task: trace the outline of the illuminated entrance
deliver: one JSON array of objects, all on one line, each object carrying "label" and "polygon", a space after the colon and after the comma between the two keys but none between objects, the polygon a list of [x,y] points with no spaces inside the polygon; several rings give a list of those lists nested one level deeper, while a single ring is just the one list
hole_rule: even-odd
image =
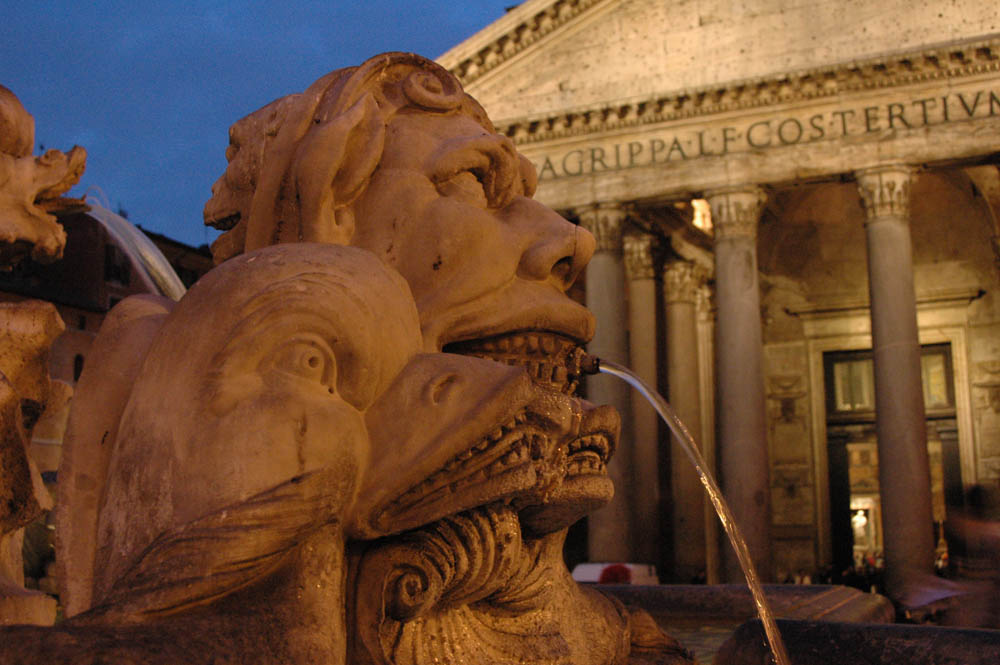
[{"label": "illuminated entrance", "polygon": [[[827,352],[823,355],[827,417],[827,433],[833,562],[836,572],[873,563],[880,564],[883,550],[883,538],[879,489],[877,438],[875,431],[875,400],[872,351]],[[951,352],[950,344],[924,345],[921,350],[921,369],[926,416],[933,507],[934,533],[939,555],[948,550],[943,536],[943,524],[949,506],[961,506],[962,491]]]}]

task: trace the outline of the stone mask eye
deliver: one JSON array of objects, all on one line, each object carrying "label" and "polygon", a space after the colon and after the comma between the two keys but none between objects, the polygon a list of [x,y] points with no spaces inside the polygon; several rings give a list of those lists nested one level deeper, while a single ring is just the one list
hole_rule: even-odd
[{"label": "stone mask eye", "polygon": [[464,202],[486,208],[489,204],[484,183],[484,177],[480,171],[471,169],[461,171],[442,181],[437,184],[438,191],[444,196],[456,198]]},{"label": "stone mask eye", "polygon": [[334,356],[326,342],[316,336],[290,340],[275,350],[268,358],[268,369],[303,380],[325,386],[333,393],[335,388],[336,377]]}]

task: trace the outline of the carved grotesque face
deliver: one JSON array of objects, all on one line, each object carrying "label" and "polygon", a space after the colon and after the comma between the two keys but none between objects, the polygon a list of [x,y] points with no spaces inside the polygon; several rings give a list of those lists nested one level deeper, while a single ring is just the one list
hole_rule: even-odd
[{"label": "carved grotesque face", "polygon": [[[592,255],[595,243],[591,235],[530,198],[534,188],[534,168],[516,152],[508,139],[490,132],[469,116],[412,113],[396,115],[389,123],[381,162],[355,206],[357,225],[352,244],[373,251],[401,273],[410,285],[418,307],[426,350],[438,350],[458,341],[478,340],[516,332],[536,331],[559,335],[579,343],[591,338],[594,320],[588,311],[564,295]],[[549,347],[560,346],[553,337]]]},{"label": "carved grotesque face", "polygon": [[[381,428],[405,412],[407,428],[372,443],[386,455],[383,465],[405,460],[376,490],[409,493],[431,475],[453,486],[466,471],[482,477],[476,464],[520,458],[524,442],[543,438],[548,444],[535,446],[521,482],[479,490],[483,501],[539,489],[542,476],[603,475],[617,426],[603,423],[603,435],[581,443],[580,421],[589,409],[572,396],[578,379],[580,347],[593,336],[593,315],[565,294],[595,251],[593,236],[532,199],[537,181],[533,166],[517,152],[509,139],[495,132],[482,107],[462,91],[458,80],[435,64],[412,54],[390,53],[374,57],[357,68],[330,73],[301,93],[278,100],[233,125],[228,166],[205,210],[206,222],[228,231],[212,246],[217,260],[269,244],[311,241],[354,245],[371,251],[406,280],[416,302],[424,351],[478,357],[466,366],[457,359],[411,364],[384,400],[383,418],[368,422]],[[360,529],[370,535],[414,526],[440,511],[399,507],[395,518]],[[604,481],[575,491],[581,507],[607,500],[611,490]],[[429,366],[457,378],[440,395],[461,395],[453,400],[436,400]],[[455,464],[454,460],[474,448],[476,465]],[[506,427],[502,445],[487,445],[494,431]],[[486,415],[495,404],[504,404],[511,412]],[[469,508],[470,492],[453,509]],[[555,496],[555,485],[548,482],[545,498]],[[452,429],[438,427],[443,421],[456,423]],[[539,417],[529,424],[528,411]]]},{"label": "carved grotesque face", "polygon": [[564,294],[594,253],[594,237],[532,199],[537,181],[534,169],[506,137],[496,133],[481,106],[463,92],[456,78],[432,62],[411,54],[390,53],[377,56],[356,68],[331,72],[300,94],[281,98],[233,125],[226,172],[215,185],[205,209],[205,222],[227,231],[212,247],[217,261],[270,244],[307,241],[352,245],[371,250],[406,279],[417,303],[426,351],[454,351],[528,365],[533,377],[564,389],[573,381],[562,368],[570,351],[591,338],[594,325],[591,314]]},{"label": "carved grotesque face", "polygon": [[[612,490],[604,469],[617,435],[618,420],[609,410],[597,410],[572,397],[576,381],[572,356],[593,333],[592,314],[564,294],[594,252],[594,238],[533,199],[535,171],[506,138],[491,132],[470,116],[417,113],[397,114],[388,124],[381,162],[353,208],[356,224],[352,244],[372,250],[408,281],[419,311],[425,352],[442,350],[496,361],[454,357],[439,375],[425,375],[427,368],[446,361],[430,354],[421,368],[412,363],[368,417],[376,451],[383,443],[395,448],[391,485],[382,485],[385,492],[408,489],[374,517],[379,523],[366,525],[370,535],[411,528],[452,513],[501,498],[513,500],[539,531],[564,527],[609,500]],[[388,437],[384,431],[402,407],[414,415]]]}]

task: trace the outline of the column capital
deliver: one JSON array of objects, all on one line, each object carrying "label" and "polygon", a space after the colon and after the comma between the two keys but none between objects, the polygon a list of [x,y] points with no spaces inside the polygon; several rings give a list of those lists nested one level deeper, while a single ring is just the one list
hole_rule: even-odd
[{"label": "column capital", "polygon": [[855,172],[859,192],[862,198],[868,222],[885,217],[909,219],[910,213],[910,190],[917,171],[915,167],[904,164],[887,164]]},{"label": "column capital", "polygon": [[760,215],[767,198],[763,189],[755,185],[741,185],[707,191],[704,196],[711,208],[713,229],[716,241],[730,238],[747,237],[755,240]]},{"label": "column capital", "polygon": [[593,204],[574,211],[580,220],[580,225],[590,232],[596,237],[597,251],[606,251],[621,252],[624,222],[628,211],[622,204],[615,202]]},{"label": "column capital", "polygon": [[676,260],[665,265],[663,270],[664,288],[664,296],[667,303],[697,303],[699,291],[706,281],[708,274],[706,269],[693,261],[681,260]]},{"label": "column capital", "polygon": [[627,277],[630,281],[645,279],[654,280],[653,235],[646,233],[630,233],[623,236],[624,257]]},{"label": "column capital", "polygon": [[699,320],[711,321],[714,315],[714,293],[709,283],[705,283],[697,289],[695,305]]}]

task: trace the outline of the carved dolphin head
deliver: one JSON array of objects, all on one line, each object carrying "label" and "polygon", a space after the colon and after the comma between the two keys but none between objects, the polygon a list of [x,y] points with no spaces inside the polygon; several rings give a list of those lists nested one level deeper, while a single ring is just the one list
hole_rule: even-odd
[{"label": "carved dolphin head", "polygon": [[463,511],[496,502],[505,502],[527,517],[527,527],[538,534],[562,528],[609,500],[613,491],[605,470],[618,434],[618,416],[611,407],[597,407],[585,401],[539,385],[524,370],[483,359],[452,354],[436,353],[416,355],[366,414],[372,463],[363,475],[350,531],[354,537],[372,538],[415,528]]},{"label": "carved dolphin head", "polygon": [[[249,502],[280,485],[324,473],[318,497],[274,517],[269,533],[281,533],[294,541],[296,522],[305,525],[339,520],[354,500],[356,480],[370,462],[363,413],[421,345],[416,311],[405,281],[365,250],[317,244],[289,244],[254,251],[214,270],[196,284],[167,316],[151,344],[123,413],[107,476],[106,502],[99,519],[95,588],[104,592],[159,538],[205,517]],[[229,542],[235,556],[247,556],[246,548]],[[303,482],[300,487],[313,491],[317,485]],[[317,509],[325,515],[298,514]]]}]

